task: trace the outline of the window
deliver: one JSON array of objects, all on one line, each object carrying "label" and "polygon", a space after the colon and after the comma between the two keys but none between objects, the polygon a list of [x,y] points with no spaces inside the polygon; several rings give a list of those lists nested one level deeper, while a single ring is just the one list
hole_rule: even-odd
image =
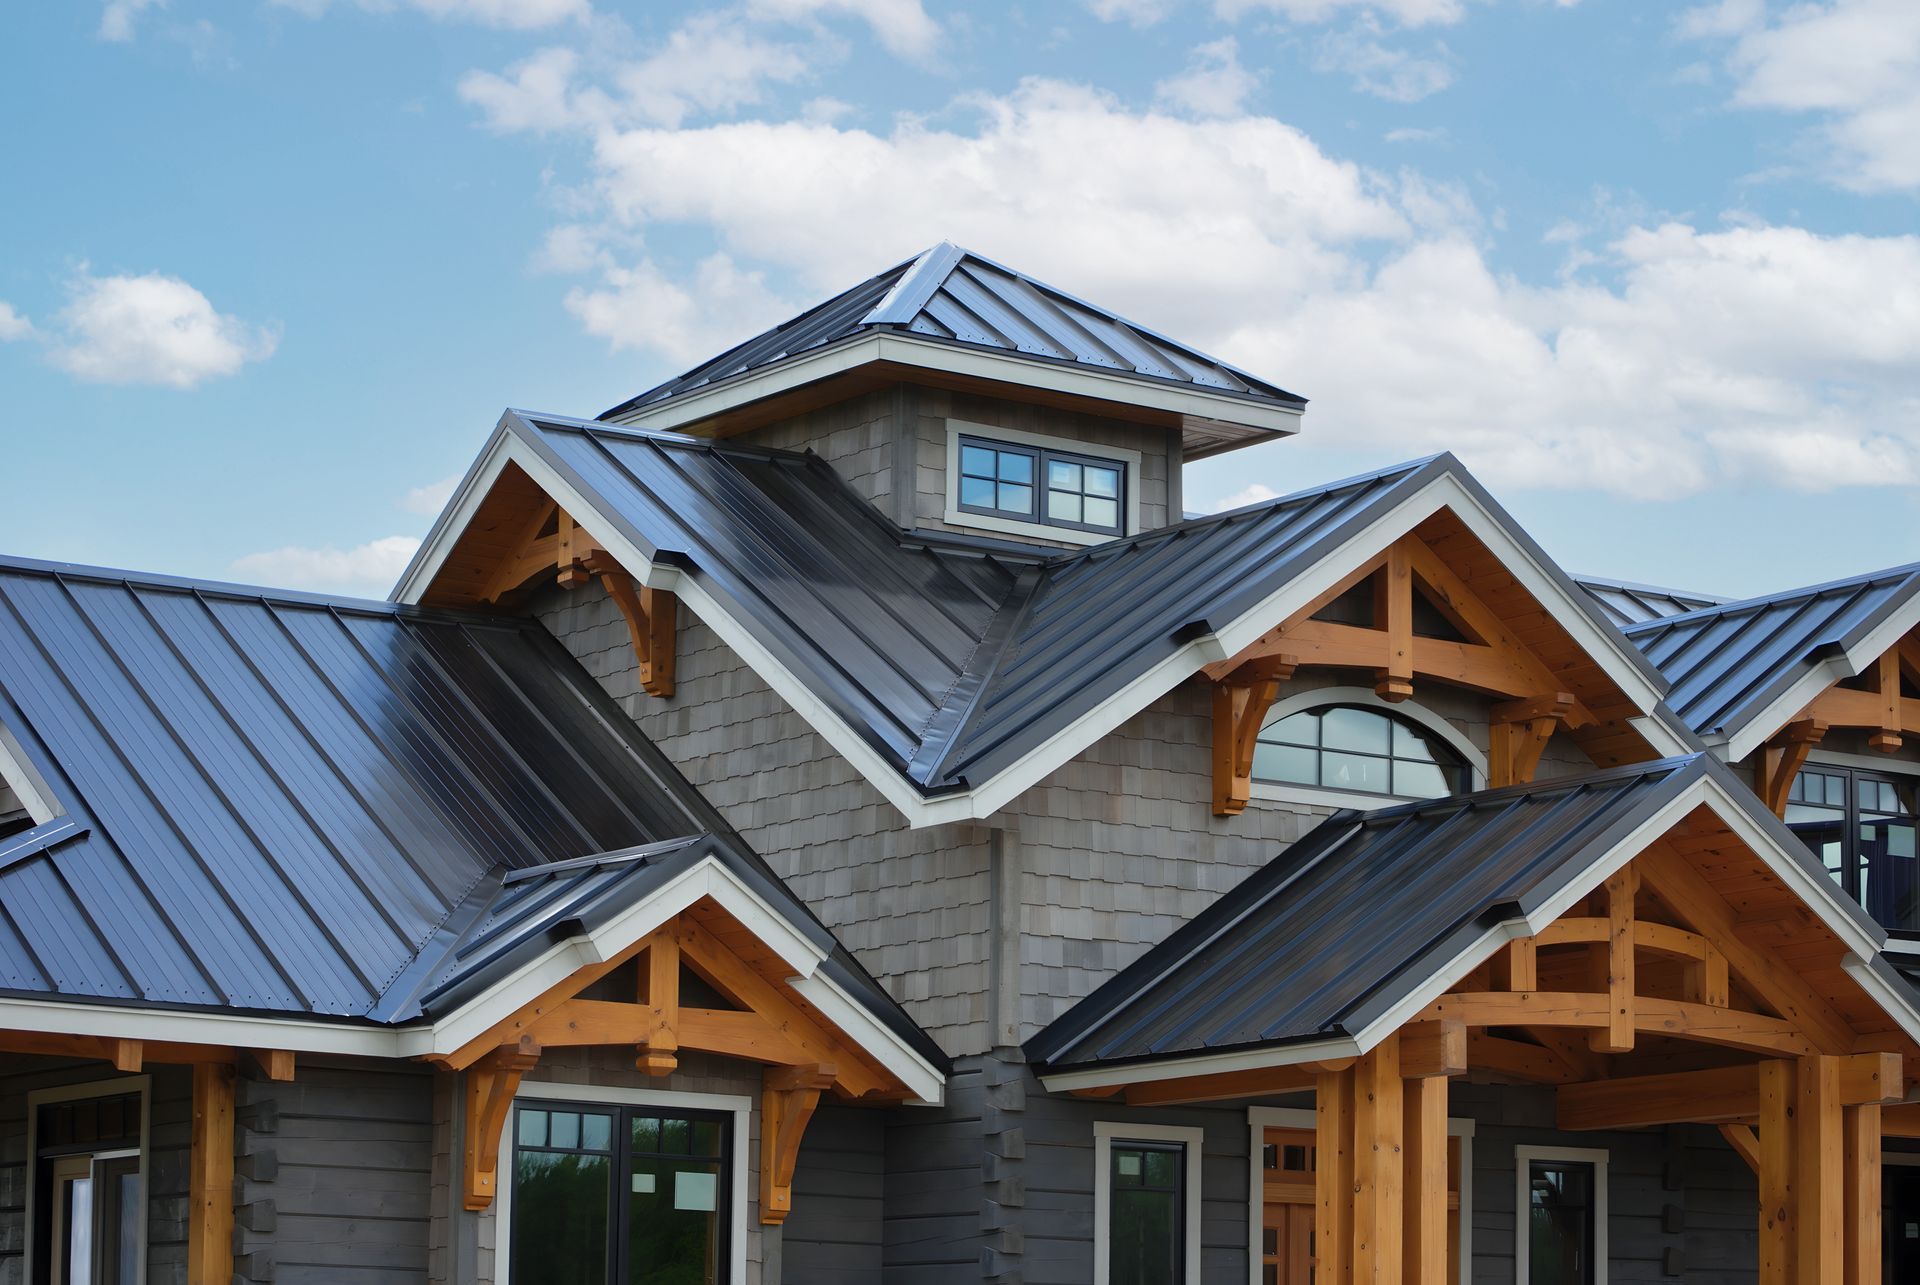
[{"label": "window", "polygon": [[1785,819],[1842,888],[1890,931],[1920,932],[1920,887],[1916,887],[1916,832],[1920,809],[1920,778],[1897,776],[1817,763],[1801,770],[1790,788]]},{"label": "window", "polygon": [[1401,715],[1355,705],[1331,704],[1288,712],[1276,711],[1256,739],[1253,775],[1255,780],[1404,798],[1434,798],[1471,790],[1472,771],[1461,755],[1434,732]]},{"label": "window", "polygon": [[1045,446],[964,436],[959,438],[957,504],[961,512],[1099,534],[1117,535],[1124,531],[1127,473],[1125,463]]},{"label": "window", "polygon": [[607,1285],[611,1282],[654,1281],[685,1285],[715,1285],[729,1278],[731,1116],[725,1113],[566,1102],[520,1102],[515,1109],[511,1258],[511,1279],[553,1285]]},{"label": "window", "polygon": [[33,1162],[29,1220],[31,1280],[46,1285],[135,1285],[144,1280],[146,1077],[133,1077],[30,1094],[30,1146]]},{"label": "window", "polygon": [[1519,1208],[1523,1211],[1516,1224],[1517,1280],[1523,1285],[1606,1285],[1607,1152],[1598,1150],[1523,1146],[1516,1148]]},{"label": "window", "polygon": [[1095,1124],[1095,1285],[1166,1285],[1199,1280],[1199,1163],[1204,1134],[1198,1129],[1101,1122]]}]

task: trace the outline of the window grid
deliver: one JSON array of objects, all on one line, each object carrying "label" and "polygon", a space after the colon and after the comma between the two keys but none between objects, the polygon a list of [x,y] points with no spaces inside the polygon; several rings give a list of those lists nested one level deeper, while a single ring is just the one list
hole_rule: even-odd
[{"label": "window grid", "polygon": [[1403,798],[1435,798],[1470,789],[1470,769],[1457,754],[1415,723],[1384,711],[1336,704],[1296,712],[1270,722],[1257,736],[1253,774],[1257,780]]},{"label": "window grid", "polygon": [[1920,778],[1889,775],[1824,764],[1814,764],[1802,769],[1790,787],[1785,819],[1844,892],[1859,903],[1890,931],[1920,934],[1920,853],[1916,853],[1916,835],[1920,830]]},{"label": "window grid", "polygon": [[962,511],[1102,534],[1122,534],[1127,466],[1117,461],[1041,447],[1031,447],[965,436],[960,439],[958,505]]}]

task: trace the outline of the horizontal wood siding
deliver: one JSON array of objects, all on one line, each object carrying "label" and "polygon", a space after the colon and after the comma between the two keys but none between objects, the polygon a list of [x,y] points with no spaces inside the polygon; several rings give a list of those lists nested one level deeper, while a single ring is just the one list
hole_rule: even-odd
[{"label": "horizontal wood siding", "polygon": [[856,1107],[822,1106],[811,1120],[799,1154],[794,1178],[792,1210],[781,1230],[781,1281],[786,1285],[836,1282],[845,1285],[881,1285],[883,1278],[884,1215],[887,1196],[886,1135],[889,1119],[901,1114]]}]

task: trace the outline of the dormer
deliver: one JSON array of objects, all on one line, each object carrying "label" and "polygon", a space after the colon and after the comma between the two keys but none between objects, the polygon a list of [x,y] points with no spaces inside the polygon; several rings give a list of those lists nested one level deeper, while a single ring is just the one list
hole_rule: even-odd
[{"label": "dormer", "polygon": [[942,243],[603,413],[602,422],[816,453],[902,528],[951,531],[1058,547],[1088,545],[1153,530],[1182,518],[1181,464],[1297,431],[1304,399],[1184,344],[952,244]]}]

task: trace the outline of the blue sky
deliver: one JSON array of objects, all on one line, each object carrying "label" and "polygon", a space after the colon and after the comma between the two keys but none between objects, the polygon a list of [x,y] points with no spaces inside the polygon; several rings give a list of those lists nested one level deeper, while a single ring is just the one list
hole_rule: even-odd
[{"label": "blue sky", "polygon": [[1260,497],[1440,449],[1455,449],[1568,568],[1738,595],[1920,558],[1920,238],[1920,6],[1889,0],[1665,6],[1598,0],[1100,0],[954,5],[935,0],[743,0],[723,6],[622,5],[606,0],[116,0],[7,7],[0,20],[0,319],[0,382],[9,392],[0,552],[380,595],[505,405],[589,415],[933,241],[949,238],[1214,351],[1313,399],[1300,437],[1190,468],[1190,508]]}]

